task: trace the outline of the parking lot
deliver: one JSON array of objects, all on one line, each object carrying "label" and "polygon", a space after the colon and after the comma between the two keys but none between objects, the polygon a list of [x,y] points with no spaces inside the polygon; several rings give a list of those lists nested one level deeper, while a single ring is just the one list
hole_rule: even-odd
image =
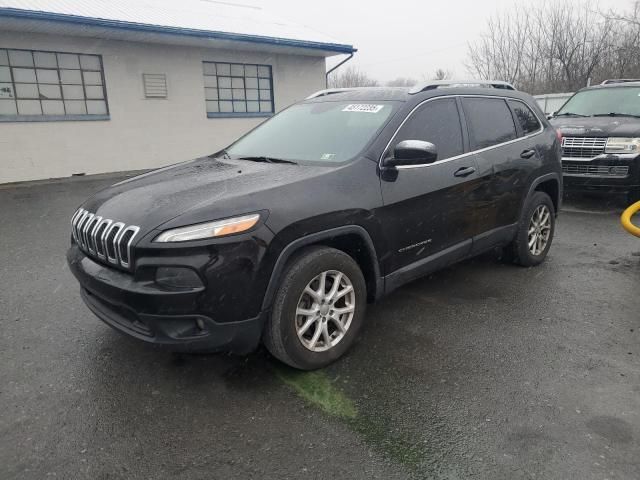
[{"label": "parking lot", "polygon": [[118,179],[102,177],[0,187],[0,479],[165,479],[291,478],[582,479],[640,479],[640,240],[627,235],[618,224],[622,204],[582,198],[568,202],[559,219],[556,239],[546,264],[532,270],[501,263],[493,253],[410,284],[369,309],[364,334],[348,357],[321,372],[301,373],[285,368],[261,350],[245,358],[222,355],[175,355],[159,351],[114,332],[94,317],[80,300],[79,287],[65,263],[71,213],[88,195]]}]

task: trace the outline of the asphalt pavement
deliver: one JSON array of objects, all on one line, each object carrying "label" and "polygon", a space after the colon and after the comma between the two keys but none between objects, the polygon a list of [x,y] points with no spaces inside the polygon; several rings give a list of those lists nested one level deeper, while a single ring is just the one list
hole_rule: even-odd
[{"label": "asphalt pavement", "polygon": [[567,204],[559,219],[556,239],[546,264],[529,270],[500,262],[495,253],[471,260],[404,287],[368,310],[365,331],[351,353],[338,363],[320,372],[300,373],[284,367],[262,350],[243,358],[225,355],[176,355],[158,350],[118,334],[95,318],[81,302],[78,285],[64,263],[69,239],[69,217],[87,195],[118,180],[110,176],[0,187],[0,479],[405,479],[639,479],[640,470],[640,240],[627,235],[619,225],[620,204],[598,199],[576,199]]}]

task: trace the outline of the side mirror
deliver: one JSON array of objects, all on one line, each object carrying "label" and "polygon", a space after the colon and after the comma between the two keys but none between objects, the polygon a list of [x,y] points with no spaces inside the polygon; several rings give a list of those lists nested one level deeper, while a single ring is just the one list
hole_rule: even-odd
[{"label": "side mirror", "polygon": [[418,140],[404,140],[397,144],[394,148],[392,157],[384,159],[382,164],[386,167],[393,167],[407,165],[420,165],[434,163],[437,159],[438,155],[436,146],[432,143]]},{"label": "side mirror", "polygon": [[548,114],[546,118],[549,120],[553,119],[556,113],[557,112],[553,112],[550,114]]}]

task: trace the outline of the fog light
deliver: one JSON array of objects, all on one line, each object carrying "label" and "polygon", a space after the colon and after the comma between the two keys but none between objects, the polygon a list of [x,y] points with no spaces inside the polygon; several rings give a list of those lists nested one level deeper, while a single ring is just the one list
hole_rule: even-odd
[{"label": "fog light", "polygon": [[181,267],[159,267],[156,272],[155,282],[161,285],[173,288],[196,288],[204,286],[201,280],[195,271],[189,268]]}]

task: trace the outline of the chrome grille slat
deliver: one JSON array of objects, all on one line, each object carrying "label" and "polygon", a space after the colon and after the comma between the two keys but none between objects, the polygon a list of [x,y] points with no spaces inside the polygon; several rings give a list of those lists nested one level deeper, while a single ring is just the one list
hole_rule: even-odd
[{"label": "chrome grille slat", "polygon": [[79,209],[78,214],[75,216],[73,225],[72,229],[72,233],[75,240],[79,245],[79,241],[78,230],[78,226],[82,217],[84,216],[85,212],[85,210],[81,209]]},{"label": "chrome grille slat", "polygon": [[[121,231],[119,244],[118,246],[118,250],[120,262],[123,266],[128,268],[130,266],[131,252],[131,246],[134,239],[138,233],[140,229],[136,226],[128,226]],[[132,232],[132,234],[127,241],[126,244],[123,244],[123,240],[128,232]],[[124,251],[126,252],[126,261],[123,255],[123,247],[125,247]]]},{"label": "chrome grille slat", "polygon": [[604,137],[563,137],[562,144],[563,158],[579,158],[592,159],[604,153],[605,151],[608,138]]},{"label": "chrome grille slat", "polygon": [[78,240],[79,246],[84,247],[83,231],[84,225],[88,219],[89,213],[88,211],[85,211],[78,222],[77,226],[76,227],[76,232]]},{"label": "chrome grille slat", "polygon": [[80,249],[87,255],[105,262],[128,269],[133,266],[132,251],[133,242],[140,230],[139,226],[129,225],[99,216],[80,207],[71,218],[72,237]]},{"label": "chrome grille slat", "polygon": [[[99,232],[101,237],[96,238],[96,253],[98,257],[102,260],[106,260],[106,252],[104,244],[105,234],[109,228],[113,221],[109,219],[103,219],[97,226],[96,236]],[[101,229],[104,224],[104,230],[100,233],[100,229]]]},{"label": "chrome grille slat", "polygon": [[95,237],[96,229],[102,220],[102,217],[98,216],[94,216],[92,220],[89,224],[88,243],[88,249],[91,254],[96,254],[96,241]]},{"label": "chrome grille slat", "polygon": [[[117,245],[117,240],[120,232],[124,227],[124,223],[120,222],[116,222],[111,225],[105,238],[105,251],[108,262],[115,264],[119,264],[119,261]],[[112,257],[110,254],[110,246],[113,250],[114,254]],[[109,239],[109,238],[113,232],[113,239],[109,241]]]},{"label": "chrome grille slat", "polygon": [[562,167],[563,174],[573,175],[594,176],[625,177],[629,174],[629,166],[621,165],[597,165],[563,162]]},{"label": "chrome grille slat", "polygon": [[86,249],[89,250],[88,237],[88,231],[93,219],[95,215],[93,213],[89,213],[86,217],[84,222],[83,223],[82,227],[81,236],[83,243]]},{"label": "chrome grille slat", "polygon": [[80,217],[84,211],[83,209],[78,209],[74,214],[71,219],[72,236],[77,243],[76,228],[76,224]]}]

